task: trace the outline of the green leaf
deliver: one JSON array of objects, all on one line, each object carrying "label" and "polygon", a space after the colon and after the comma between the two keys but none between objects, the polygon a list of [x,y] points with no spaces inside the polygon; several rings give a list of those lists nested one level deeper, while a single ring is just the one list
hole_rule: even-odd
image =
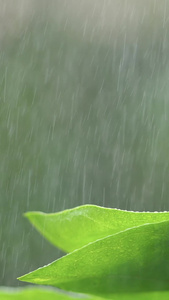
[{"label": "green leaf", "polygon": [[[90,297],[86,297],[83,295],[70,296],[56,291],[52,289],[42,288],[2,288],[1,286],[0,291],[0,299],[3,300],[56,300],[88,300],[102,300],[107,298]],[[168,300],[169,298],[169,292],[156,292],[152,293],[146,293],[134,294],[136,293],[130,294],[126,294],[114,295],[112,296],[112,300]]]},{"label": "green leaf", "polygon": [[65,290],[96,295],[110,298],[117,293],[133,293],[144,292],[165,291],[169,290],[169,221],[159,223],[149,224],[126,230],[117,234],[101,239],[73,252],[46,266],[19,278],[20,280],[37,284],[46,285],[51,285]]},{"label": "green leaf", "polygon": [[[62,294],[51,289],[41,288],[42,289],[34,288],[1,288],[0,291],[0,299],[3,300],[56,300],[86,300],[102,300],[106,298],[91,297],[79,296],[74,297],[63,294]],[[169,292],[156,292],[152,293],[128,294],[122,295],[124,294],[116,295],[112,296],[112,300],[168,300],[169,298]]]},{"label": "green leaf", "polygon": [[0,299],[3,300],[48,300],[46,299],[53,300],[77,300],[81,299],[86,300],[99,300],[100,298],[93,297],[89,297],[82,295],[77,295],[77,294],[73,296],[51,288],[50,289],[29,287],[30,288],[2,288],[1,286],[0,293]]},{"label": "green leaf", "polygon": [[155,223],[167,220],[169,220],[169,213],[167,212],[156,213],[142,212],[131,212],[114,209],[110,209],[96,206],[92,205],[85,205],[72,209],[57,213],[50,214],[46,214],[41,212],[29,212],[25,214],[25,215],[36,228],[40,232],[53,244],[66,252],[71,252],[76,249],[83,247],[89,243],[105,237],[109,235],[115,234],[126,229],[142,225],[148,223]]}]

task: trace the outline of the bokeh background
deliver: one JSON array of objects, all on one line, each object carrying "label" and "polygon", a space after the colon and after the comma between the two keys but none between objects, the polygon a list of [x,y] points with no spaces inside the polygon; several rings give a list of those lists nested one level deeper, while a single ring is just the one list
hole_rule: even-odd
[{"label": "bokeh background", "polygon": [[49,212],[54,212],[80,205],[89,203],[110,207],[132,210],[147,211],[158,211],[169,210],[168,196],[169,192],[169,1],[143,0],[113,0],[109,1],[91,0],[14,0],[0,0],[0,285],[16,286],[21,284],[15,278],[50,262],[63,254],[47,242],[37,233],[23,216],[24,212],[34,210]]}]

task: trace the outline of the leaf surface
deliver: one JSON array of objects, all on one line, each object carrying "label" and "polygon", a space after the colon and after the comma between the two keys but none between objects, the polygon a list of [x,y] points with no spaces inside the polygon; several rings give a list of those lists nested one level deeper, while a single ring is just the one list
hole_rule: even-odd
[{"label": "leaf surface", "polygon": [[122,294],[129,293],[169,291],[169,221],[163,221],[165,222],[144,225],[130,229],[124,231],[96,241],[75,251],[48,265],[19,278],[20,280],[37,284],[46,285],[51,285],[69,291],[96,295],[113,299],[118,292]]},{"label": "leaf surface", "polygon": [[114,209],[105,208],[93,205],[84,205],[76,208],[57,213],[48,214],[40,212],[29,212],[25,214],[25,215],[41,234],[43,235],[53,244],[66,252],[71,252],[88,244],[89,243],[105,237],[125,230],[133,227],[138,226],[149,223],[156,223],[164,221],[169,220],[169,213],[167,212],[152,213],[148,212],[132,212]]}]

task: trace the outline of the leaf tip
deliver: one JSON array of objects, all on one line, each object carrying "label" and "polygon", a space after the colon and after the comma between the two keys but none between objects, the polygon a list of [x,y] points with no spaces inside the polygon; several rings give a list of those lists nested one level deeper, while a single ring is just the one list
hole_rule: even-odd
[{"label": "leaf tip", "polygon": [[25,281],[23,279],[24,275],[22,276],[20,276],[16,278],[16,279],[20,281]]}]

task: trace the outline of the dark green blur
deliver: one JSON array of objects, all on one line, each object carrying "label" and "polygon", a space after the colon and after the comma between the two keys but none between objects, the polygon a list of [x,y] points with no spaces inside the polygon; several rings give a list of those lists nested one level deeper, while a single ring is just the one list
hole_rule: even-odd
[{"label": "dark green blur", "polygon": [[42,238],[22,216],[23,212],[34,210],[49,212],[54,212],[88,203],[131,210],[169,210],[169,94],[169,24],[158,21],[158,26],[154,27],[143,21],[137,32],[137,38],[131,39],[125,29],[115,36],[108,40],[97,37],[93,39],[84,38],[81,34],[68,26],[65,28],[48,16],[39,11],[15,34],[2,36],[0,48],[0,226],[0,285],[18,285],[17,277],[46,264],[59,257],[61,253]]}]

